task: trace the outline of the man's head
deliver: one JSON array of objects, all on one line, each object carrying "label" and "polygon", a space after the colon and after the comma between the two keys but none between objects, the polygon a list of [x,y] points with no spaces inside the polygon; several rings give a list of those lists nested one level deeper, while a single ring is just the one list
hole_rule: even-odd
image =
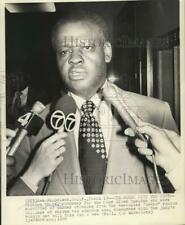
[{"label": "man's head", "polygon": [[112,55],[112,50],[110,42],[108,40],[109,37],[106,24],[104,22],[100,17],[91,13],[81,13],[74,16],[64,19],[59,20],[59,21],[54,28],[52,35],[52,43],[54,48],[56,52],[58,67],[62,78],[65,83],[70,91],[87,99],[96,93],[98,89],[102,86],[105,81],[106,77],[106,63],[110,63]]}]

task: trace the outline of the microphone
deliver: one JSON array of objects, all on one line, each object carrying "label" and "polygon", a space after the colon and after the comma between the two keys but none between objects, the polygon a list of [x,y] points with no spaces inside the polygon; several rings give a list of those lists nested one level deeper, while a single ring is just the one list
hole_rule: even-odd
[{"label": "microphone", "polygon": [[37,101],[38,102],[35,102],[31,110],[22,116],[18,118],[16,124],[18,128],[16,130],[16,135],[12,140],[8,149],[7,150],[7,155],[12,156],[14,155],[22,141],[27,134],[36,136],[40,130],[44,122],[37,114],[41,113],[45,108],[45,107],[41,102]]},{"label": "microphone", "polygon": [[[74,129],[76,121],[76,115],[75,117],[76,108],[76,104],[74,100],[71,96],[67,95],[64,95],[57,101],[53,104],[52,103],[51,108],[54,108],[55,110],[51,115],[50,113],[49,117],[48,119],[47,117],[47,122],[50,128],[57,132],[57,131],[63,127],[66,132],[70,132]],[[52,173],[47,177],[46,178],[44,186],[42,190],[42,195],[46,195],[48,189],[52,179]]]},{"label": "microphone", "polygon": [[[133,115],[131,111],[125,103],[123,98],[116,89],[113,85],[108,84],[103,90],[101,90],[105,99],[113,105],[118,111],[121,117],[128,126],[134,131],[135,135],[143,141],[148,143],[151,149],[152,149],[152,145],[150,141],[145,134],[140,133],[137,129],[136,129],[138,125],[136,121],[137,118],[134,121],[134,117],[137,117]],[[163,189],[161,184],[157,168],[156,159],[155,161],[154,150],[152,155],[151,155],[154,167],[154,171],[159,189],[161,193],[163,193]]]},{"label": "microphone", "polygon": [[50,117],[50,126],[56,131],[63,127],[64,126],[65,131],[68,132],[72,131],[74,128],[76,121],[76,114],[75,116],[76,109],[76,105],[74,100],[71,96],[65,95],[59,99],[55,104],[54,109],[55,107],[55,110]]},{"label": "microphone", "polygon": [[115,88],[113,85],[109,85],[103,89],[102,92],[105,99],[109,102],[117,109],[119,114],[126,124],[131,128],[132,128],[136,135],[144,141],[147,141],[147,138],[142,134],[136,130],[137,125],[138,125],[131,115],[131,111],[130,113],[128,107],[124,102],[124,101],[122,97],[119,93]]}]

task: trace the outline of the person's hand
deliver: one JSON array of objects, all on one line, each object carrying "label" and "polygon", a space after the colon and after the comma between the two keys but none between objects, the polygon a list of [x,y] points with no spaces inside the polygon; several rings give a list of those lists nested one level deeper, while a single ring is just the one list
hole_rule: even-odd
[{"label": "person's hand", "polygon": [[28,169],[25,173],[24,176],[31,180],[32,184],[33,184],[38,187],[38,184],[42,178],[49,176],[63,160],[63,156],[62,155],[65,151],[66,150],[65,145],[65,140],[64,140],[67,135],[63,130],[59,131],[44,141],[42,143],[36,152],[36,153]]},{"label": "person's hand", "polygon": [[[180,159],[180,153],[179,149],[180,145],[180,136],[176,133],[174,131],[170,131],[165,129],[162,129],[154,125],[143,122],[140,119],[140,124],[141,126],[136,128],[138,132],[139,132],[148,136],[151,144],[152,144],[152,149],[148,148],[148,143],[140,140],[141,139],[136,138],[135,143],[139,153],[146,156],[147,159],[152,162],[152,158],[151,156],[154,152],[157,165],[161,166],[164,170],[168,173],[174,169]],[[129,128],[125,130],[125,134],[129,136],[134,136],[135,134],[131,128]]]}]

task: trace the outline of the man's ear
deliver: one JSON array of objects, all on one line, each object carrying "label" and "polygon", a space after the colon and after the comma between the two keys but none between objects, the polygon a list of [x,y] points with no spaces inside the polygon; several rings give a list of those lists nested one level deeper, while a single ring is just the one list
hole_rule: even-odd
[{"label": "man's ear", "polygon": [[112,48],[111,43],[107,41],[107,42],[104,43],[104,50],[105,58],[105,62],[108,63],[111,61],[112,57]]}]

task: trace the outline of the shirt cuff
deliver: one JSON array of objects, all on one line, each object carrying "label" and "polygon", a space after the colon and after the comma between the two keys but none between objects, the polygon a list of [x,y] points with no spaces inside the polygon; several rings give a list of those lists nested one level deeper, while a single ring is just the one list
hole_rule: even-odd
[{"label": "shirt cuff", "polygon": [[30,180],[28,180],[28,178],[24,175],[19,178],[32,190],[35,194],[38,188],[39,187],[30,182]]}]

